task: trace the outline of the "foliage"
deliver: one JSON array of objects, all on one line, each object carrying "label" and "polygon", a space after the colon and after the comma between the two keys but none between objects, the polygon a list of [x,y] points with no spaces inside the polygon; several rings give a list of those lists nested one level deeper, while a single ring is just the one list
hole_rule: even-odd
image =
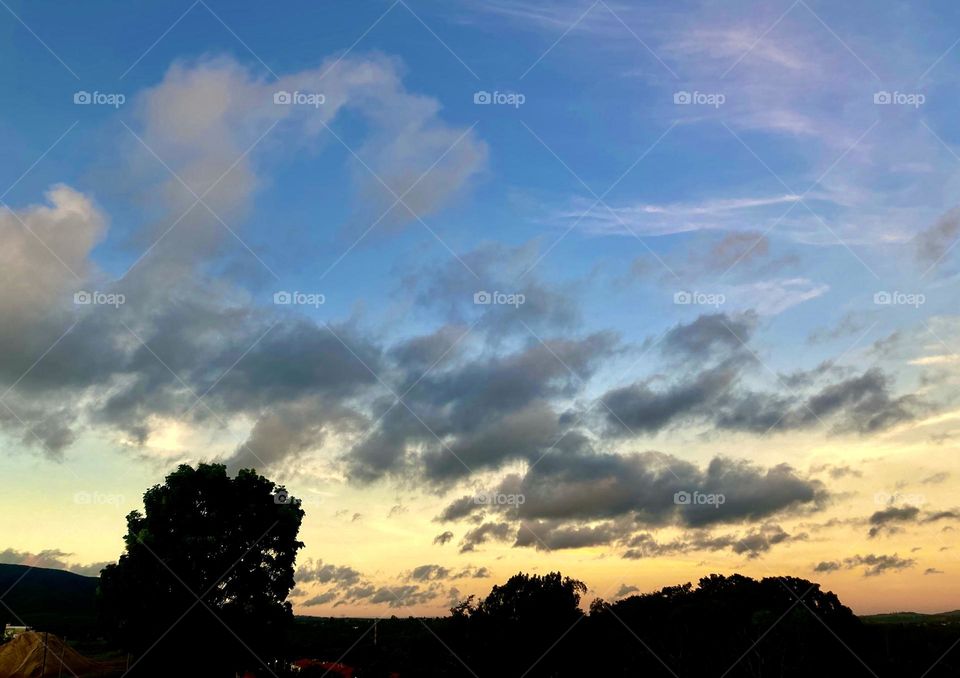
[{"label": "foliage", "polygon": [[171,667],[199,675],[233,675],[233,670],[269,662],[275,656],[293,614],[286,597],[294,585],[294,564],[297,551],[304,546],[297,536],[304,513],[297,502],[286,499],[285,491],[252,470],[242,470],[232,479],[221,464],[199,464],[196,469],[184,464],[144,494],[144,512],[132,511],[127,517],[125,551],[117,564],[107,566],[101,573],[98,598],[101,621],[109,636],[135,656],[135,671],[145,675]]}]

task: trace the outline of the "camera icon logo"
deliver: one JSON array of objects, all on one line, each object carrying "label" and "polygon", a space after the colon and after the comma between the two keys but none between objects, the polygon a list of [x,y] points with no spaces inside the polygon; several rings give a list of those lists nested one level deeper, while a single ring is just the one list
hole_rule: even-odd
[{"label": "camera icon logo", "polygon": [[83,290],[75,292],[74,297],[74,303],[78,305],[88,305],[92,303],[92,294],[89,292]]},{"label": "camera icon logo", "polygon": [[888,305],[892,303],[892,296],[889,292],[885,291],[881,291],[874,294],[874,303],[878,305]]},{"label": "camera icon logo", "polygon": [[273,294],[273,300],[274,304],[281,305],[288,305],[292,303],[292,296],[290,292],[284,291],[279,291]]},{"label": "camera icon logo", "polygon": [[274,104],[283,105],[288,105],[292,103],[292,97],[289,91],[280,91],[274,92],[273,98]]},{"label": "camera icon logo", "polygon": [[686,105],[692,103],[692,96],[690,92],[684,91],[679,91],[674,93],[673,98],[675,104],[682,105]]},{"label": "camera icon logo", "polygon": [[292,500],[288,492],[284,490],[278,490],[274,495],[274,503],[280,505],[285,505],[291,503]]},{"label": "camera icon logo", "polygon": [[674,503],[677,505],[690,505],[692,497],[690,492],[686,491],[679,491],[674,494]]},{"label": "camera icon logo", "polygon": [[890,104],[892,101],[892,97],[889,91],[880,91],[873,94],[873,100],[875,104],[884,105]]},{"label": "camera icon logo", "polygon": [[84,105],[90,104],[92,101],[92,97],[90,93],[86,91],[76,91],[73,96],[73,100],[75,104]]},{"label": "camera icon logo", "polygon": [[473,294],[474,303],[478,305],[489,305],[492,299],[490,293],[483,291],[479,291]]},{"label": "camera icon logo", "polygon": [[475,104],[486,105],[492,103],[492,97],[490,93],[486,91],[478,91],[474,93],[473,100]]},{"label": "camera icon logo", "polygon": [[680,305],[688,305],[692,303],[692,296],[690,292],[686,291],[679,291],[673,294],[673,299],[674,303]]}]

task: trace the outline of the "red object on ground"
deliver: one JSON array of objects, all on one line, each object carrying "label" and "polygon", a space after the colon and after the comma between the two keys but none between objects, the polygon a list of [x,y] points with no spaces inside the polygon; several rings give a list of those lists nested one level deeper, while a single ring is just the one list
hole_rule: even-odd
[{"label": "red object on ground", "polygon": [[322,661],[310,659],[301,659],[292,663],[297,667],[301,669],[312,668],[321,668],[333,674],[341,676],[344,678],[353,678],[355,669],[342,663]]}]

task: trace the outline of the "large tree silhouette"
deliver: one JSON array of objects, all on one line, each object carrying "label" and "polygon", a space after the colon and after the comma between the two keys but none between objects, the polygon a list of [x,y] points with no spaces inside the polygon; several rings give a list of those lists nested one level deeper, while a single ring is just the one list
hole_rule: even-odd
[{"label": "large tree silhouette", "polygon": [[285,490],[252,470],[242,470],[232,479],[221,464],[199,464],[196,469],[184,464],[144,494],[144,513],[135,511],[128,514],[125,553],[102,571],[97,598],[105,631],[133,654],[133,674],[148,675],[173,671],[178,675],[233,675],[236,670],[272,662],[287,626],[292,620],[292,609],[286,598],[294,584],[294,564],[297,551],[304,546],[297,538],[304,512]]},{"label": "large tree silhouette", "polygon": [[475,606],[470,598],[452,609],[454,629],[460,633],[462,651],[471,657],[471,666],[476,666],[481,675],[520,676],[554,676],[568,661],[576,646],[570,635],[585,615],[579,607],[581,595],[588,590],[584,583],[556,572],[539,576],[520,573],[510,578],[505,584],[494,586],[488,596]]}]

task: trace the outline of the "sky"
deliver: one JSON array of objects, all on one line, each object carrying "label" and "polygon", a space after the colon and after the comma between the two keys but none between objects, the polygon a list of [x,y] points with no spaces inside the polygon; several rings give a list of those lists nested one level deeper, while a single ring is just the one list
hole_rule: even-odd
[{"label": "sky", "polygon": [[0,4],[0,135],[4,139],[0,181],[0,559],[94,573],[121,553],[126,514],[178,464],[212,461],[256,470],[285,485],[305,508],[293,609],[310,615],[438,614],[518,572],[562,571],[589,584],[587,598],[612,599],[721,573],[800,576],[820,583],[859,613],[960,609],[958,462],[960,135],[955,92],[960,72],[960,6],[946,2],[690,2],[390,0],[268,3],[206,1],[147,4],[2,0]]}]

